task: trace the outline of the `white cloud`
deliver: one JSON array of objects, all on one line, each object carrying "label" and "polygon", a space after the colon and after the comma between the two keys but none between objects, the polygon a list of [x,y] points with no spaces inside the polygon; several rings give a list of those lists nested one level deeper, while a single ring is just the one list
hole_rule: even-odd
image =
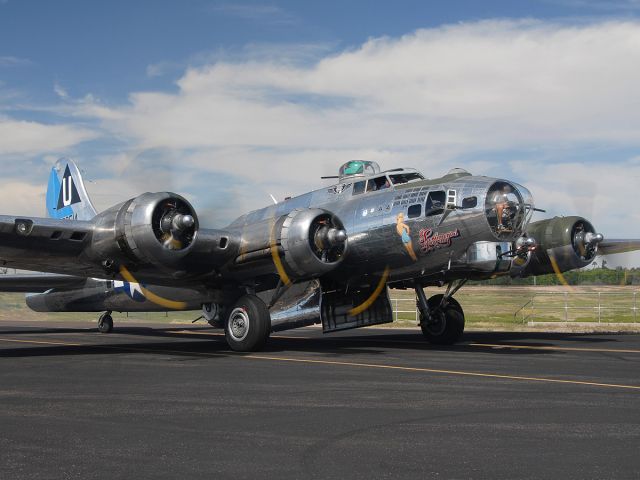
[{"label": "white cloud", "polygon": [[398,39],[388,38],[372,39],[357,49],[328,56],[311,65],[293,66],[288,61],[254,60],[242,62],[221,61],[205,67],[188,69],[177,83],[178,93],[140,92],[130,95],[131,104],[95,112],[115,133],[130,138],[138,147],[183,149],[246,145],[283,148],[379,148],[392,149],[448,147],[472,150],[519,148],[535,145],[562,145],[584,142],[640,143],[640,96],[635,94],[640,80],[640,22],[611,22],[581,26],[556,25],[533,21],[488,21],[419,31]]},{"label": "white cloud", "polygon": [[585,163],[560,163],[553,165],[540,165],[535,168],[521,164],[518,169],[526,171],[527,185],[534,195],[538,207],[545,209],[548,213],[539,215],[544,218],[553,215],[580,215],[590,220],[596,229],[604,233],[607,238],[640,238],[640,211],[635,207],[640,179],[640,163],[636,158],[617,164],[602,162],[593,164]]},{"label": "white cloud", "polygon": [[84,128],[71,125],[52,125],[35,122],[14,120],[0,117],[0,155],[16,154],[31,155],[52,152],[59,152],[79,143],[96,137],[96,133]]},{"label": "white cloud", "polygon": [[44,180],[41,184],[36,185],[21,181],[4,179],[2,183],[2,191],[5,198],[10,200],[10,202],[6,202],[10,207],[11,212],[7,212],[6,206],[3,214],[34,216],[43,217],[46,213],[45,195],[46,183]]},{"label": "white cloud", "polygon": [[67,91],[63,86],[56,82],[53,88],[54,92],[59,98],[63,100],[67,100],[69,97],[69,95]]}]

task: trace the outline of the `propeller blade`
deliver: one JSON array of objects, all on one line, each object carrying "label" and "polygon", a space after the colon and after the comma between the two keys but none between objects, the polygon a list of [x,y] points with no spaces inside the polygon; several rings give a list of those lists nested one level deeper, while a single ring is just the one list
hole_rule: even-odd
[{"label": "propeller blade", "polygon": [[608,239],[604,240],[598,244],[598,254],[603,255],[616,254],[630,252],[640,250],[640,239]]}]

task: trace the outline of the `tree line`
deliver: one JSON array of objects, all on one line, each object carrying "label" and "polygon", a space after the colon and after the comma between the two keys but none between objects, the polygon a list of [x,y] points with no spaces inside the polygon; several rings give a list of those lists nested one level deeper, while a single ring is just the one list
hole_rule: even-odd
[{"label": "tree line", "polygon": [[[570,285],[640,285],[640,268],[625,268],[619,267],[614,269],[604,268],[597,268],[576,270],[563,273],[564,280]],[[518,278],[512,278],[508,276],[498,277],[494,279],[470,282],[470,283],[480,285],[511,285],[518,286],[533,285],[544,286],[561,285],[565,283],[555,274],[549,274],[536,277]]]}]

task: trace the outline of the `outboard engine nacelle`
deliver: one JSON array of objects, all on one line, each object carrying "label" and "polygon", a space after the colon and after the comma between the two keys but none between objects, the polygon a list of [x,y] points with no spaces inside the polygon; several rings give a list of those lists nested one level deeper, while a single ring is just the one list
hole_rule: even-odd
[{"label": "outboard engine nacelle", "polygon": [[584,267],[588,265],[594,260],[597,253],[598,245],[603,240],[603,236],[596,232],[592,224],[582,217],[570,216],[568,217],[556,217],[546,220],[531,223],[527,229],[527,234],[537,240],[537,248],[533,251],[529,262],[524,269],[518,272],[518,276],[540,275],[567,271]]},{"label": "outboard engine nacelle", "polygon": [[162,268],[175,270],[190,252],[197,237],[199,224],[195,211],[189,202],[181,196],[173,193],[163,192],[159,193],[146,193],[105,211],[95,217],[96,227],[92,243],[92,252],[98,254],[99,258],[108,259],[102,263],[107,270],[110,263],[116,264],[123,261],[137,265],[151,265]]}]

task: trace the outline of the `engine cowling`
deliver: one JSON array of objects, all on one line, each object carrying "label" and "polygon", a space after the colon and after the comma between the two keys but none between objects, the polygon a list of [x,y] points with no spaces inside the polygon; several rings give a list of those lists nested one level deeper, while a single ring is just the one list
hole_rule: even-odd
[{"label": "engine cowling", "polygon": [[342,262],[348,248],[348,239],[344,226],[338,217],[328,211],[321,209],[306,209],[302,210],[294,210],[283,218],[282,225],[280,229],[280,242],[283,254],[283,259],[290,272],[297,278],[312,278],[321,276],[333,270]]},{"label": "engine cowling", "polygon": [[176,268],[191,250],[197,237],[199,225],[195,211],[189,202],[181,196],[174,193],[162,192],[160,193],[146,193],[103,212],[94,219],[96,226],[93,242],[93,252],[103,259],[106,269],[109,263],[117,264],[123,261],[140,265],[151,264],[157,267]]},{"label": "engine cowling", "polygon": [[582,217],[570,216],[566,217],[556,217],[546,220],[530,223],[527,229],[527,235],[537,240],[537,245],[526,268],[521,272],[521,276],[539,275],[551,273],[558,271],[563,272],[584,267],[592,262],[597,254],[598,244],[603,240],[603,236],[596,232],[592,224]]}]

